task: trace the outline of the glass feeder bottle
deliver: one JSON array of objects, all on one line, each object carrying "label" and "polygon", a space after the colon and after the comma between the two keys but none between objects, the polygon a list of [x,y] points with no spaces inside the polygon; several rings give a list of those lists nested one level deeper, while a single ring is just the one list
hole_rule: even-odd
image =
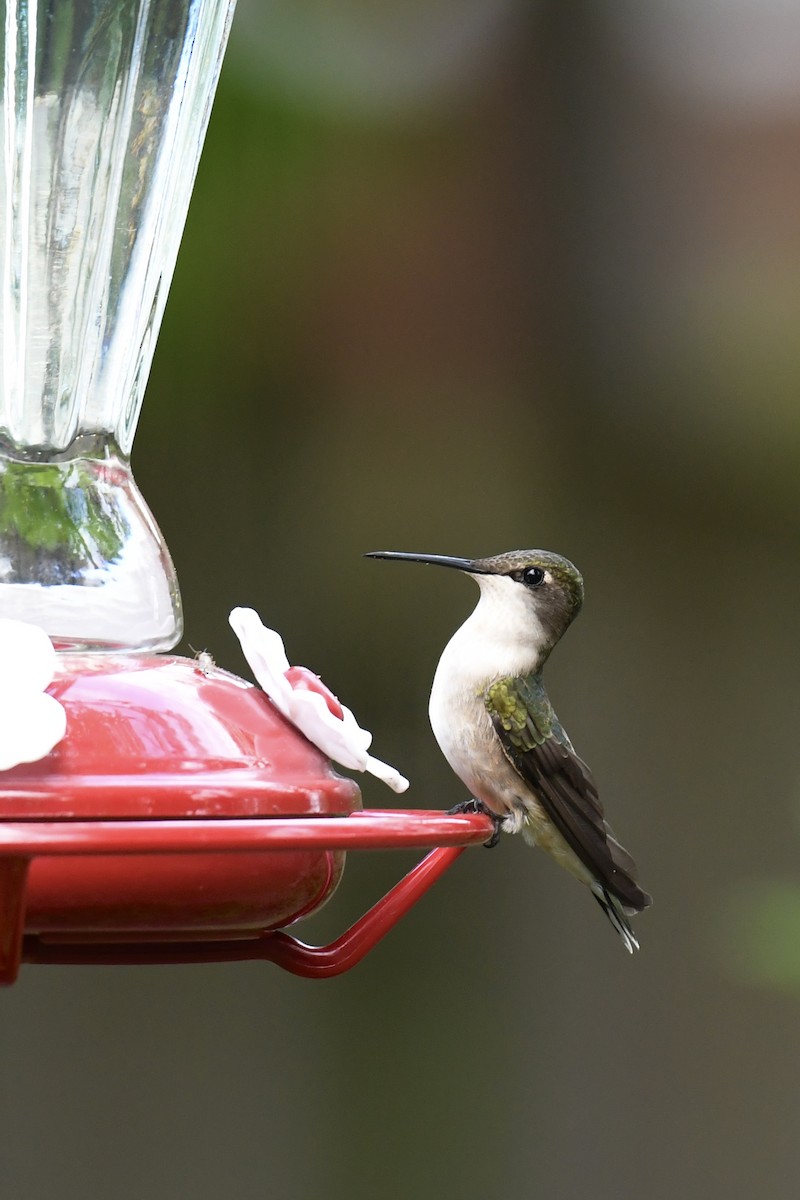
[{"label": "glass feeder bottle", "polygon": [[169,553],[131,474],[129,457],[235,4],[227,0],[6,0],[3,29],[0,149],[0,615],[37,623],[63,648],[102,650],[167,650],[179,640],[182,628],[179,588]]}]

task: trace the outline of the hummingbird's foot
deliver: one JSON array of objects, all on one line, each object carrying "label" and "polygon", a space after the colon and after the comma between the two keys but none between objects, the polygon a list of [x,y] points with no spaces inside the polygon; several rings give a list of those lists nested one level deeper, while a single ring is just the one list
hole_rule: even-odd
[{"label": "hummingbird's foot", "polygon": [[455,805],[450,809],[446,811],[446,815],[450,815],[473,814],[480,813],[488,815],[488,811],[482,803],[474,798],[470,798]]},{"label": "hummingbird's foot", "polygon": [[485,848],[494,848],[498,843],[503,827],[503,820],[490,810],[480,801],[474,798],[463,801],[447,810],[447,815],[454,815],[468,813],[481,814],[487,816],[492,820],[494,828],[491,836],[487,842],[483,843]]},{"label": "hummingbird's foot", "polygon": [[483,844],[484,848],[492,849],[498,844],[503,827],[503,820],[492,813],[487,811],[486,813],[491,819],[493,823],[493,832],[490,838]]}]

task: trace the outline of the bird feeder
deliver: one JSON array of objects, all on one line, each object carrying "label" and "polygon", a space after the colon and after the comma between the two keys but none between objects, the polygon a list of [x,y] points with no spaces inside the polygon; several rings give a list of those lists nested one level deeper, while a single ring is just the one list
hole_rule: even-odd
[{"label": "bird feeder", "polygon": [[[21,962],[118,964],[264,959],[308,977],[338,974],[358,961],[469,845],[485,841],[493,829],[485,816],[363,809],[357,784],[336,774],[327,758],[285,719],[258,688],[209,664],[168,654],[183,632],[179,590],[167,548],[130,472],[130,452],[232,16],[232,0],[5,0],[0,183],[0,313],[4,384],[0,398],[0,613],[44,628],[59,652],[50,692],[66,712],[66,734],[46,755],[0,772],[0,984],[13,983]],[[325,947],[305,946],[283,930],[320,908],[341,879],[347,849],[429,848],[421,862],[340,939]]]}]

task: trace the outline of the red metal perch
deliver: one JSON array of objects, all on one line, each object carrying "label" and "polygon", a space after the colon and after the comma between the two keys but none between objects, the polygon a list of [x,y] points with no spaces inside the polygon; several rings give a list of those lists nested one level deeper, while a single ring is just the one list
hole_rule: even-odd
[{"label": "red metal perch", "polygon": [[[324,978],[342,973],[359,962],[469,846],[487,841],[493,825],[486,816],[407,811],[358,811],[348,818],[87,822],[0,823],[0,984],[11,984],[15,979],[21,962],[60,964],[129,964],[183,963],[268,960],[295,974],[311,978]],[[262,848],[271,851],[416,848],[438,845],[343,935],[327,946],[309,946],[281,931],[269,930],[255,934],[202,939],[194,932],[185,940],[145,940],[145,934],[129,932],[116,941],[104,932],[52,932],[46,936],[25,933],[26,889],[30,864],[43,859],[102,859],[111,877],[119,870],[120,859],[128,856],[245,855]]]}]

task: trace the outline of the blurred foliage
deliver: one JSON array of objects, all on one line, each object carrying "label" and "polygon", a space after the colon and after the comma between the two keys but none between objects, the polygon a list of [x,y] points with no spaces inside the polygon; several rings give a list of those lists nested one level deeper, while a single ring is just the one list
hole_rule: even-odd
[{"label": "blurred foliage", "polygon": [[776,879],[762,882],[740,883],[730,898],[729,904],[721,908],[716,932],[726,965],[740,978],[747,983],[779,989],[796,997],[800,996],[800,884]]}]

